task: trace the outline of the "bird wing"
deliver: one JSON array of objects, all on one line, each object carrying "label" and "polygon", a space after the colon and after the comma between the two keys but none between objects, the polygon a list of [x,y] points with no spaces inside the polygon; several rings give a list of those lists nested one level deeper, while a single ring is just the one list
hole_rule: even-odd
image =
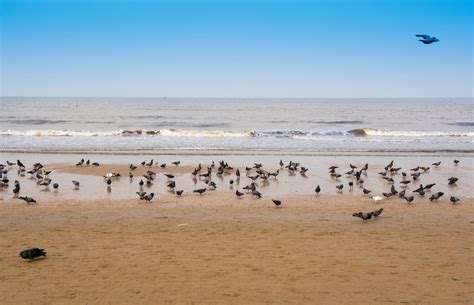
[{"label": "bird wing", "polygon": [[416,37],[422,37],[424,39],[431,39],[431,36],[429,35],[420,34],[416,34]]}]

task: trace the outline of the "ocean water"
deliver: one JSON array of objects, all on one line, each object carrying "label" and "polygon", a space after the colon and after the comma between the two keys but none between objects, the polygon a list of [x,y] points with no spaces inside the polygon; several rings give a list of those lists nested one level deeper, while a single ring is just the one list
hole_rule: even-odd
[{"label": "ocean water", "polygon": [[418,99],[287,99],[187,98],[81,98],[1,97],[0,102],[0,142],[2,151],[85,151],[144,152],[180,150],[193,151],[217,150],[222,151],[320,152],[342,151],[347,152],[440,152],[444,151],[474,152],[474,98]]}]

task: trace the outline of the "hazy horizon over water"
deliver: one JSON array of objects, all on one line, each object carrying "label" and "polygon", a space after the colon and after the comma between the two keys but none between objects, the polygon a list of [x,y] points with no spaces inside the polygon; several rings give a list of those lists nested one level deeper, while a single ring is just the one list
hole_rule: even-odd
[{"label": "hazy horizon over water", "polygon": [[239,151],[323,152],[350,151],[373,152],[432,152],[445,151],[474,152],[474,98],[153,98],[84,98],[0,97],[0,134],[1,150],[6,151],[16,150],[33,152],[50,151],[138,151],[153,151],[174,150],[197,151],[210,150]]}]

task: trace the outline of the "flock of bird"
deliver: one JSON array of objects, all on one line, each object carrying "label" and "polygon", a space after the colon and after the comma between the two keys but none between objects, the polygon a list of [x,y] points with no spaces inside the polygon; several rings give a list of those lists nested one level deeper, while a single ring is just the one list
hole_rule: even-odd
[{"label": "flock of bird", "polygon": [[[346,185],[351,193],[355,186],[359,187],[364,195],[369,196],[376,202],[384,198],[397,197],[406,200],[410,205],[415,201],[415,193],[422,198],[426,193],[430,193],[429,201],[436,201],[444,196],[444,192],[434,192],[430,191],[438,184],[434,183],[424,185],[420,184],[410,195],[406,187],[410,184],[415,184],[421,175],[429,172],[431,167],[418,166],[405,172],[401,167],[396,167],[391,160],[378,175],[390,185],[390,190],[382,193],[382,197],[369,195],[373,192],[365,187],[364,180],[370,165],[366,164],[360,168],[352,164],[349,165],[350,169],[344,174],[348,180],[347,184],[339,182],[343,174],[338,172],[339,167],[335,165],[328,168],[329,177],[337,183],[335,187],[338,193],[342,193]],[[206,187],[195,189],[191,192],[201,195],[207,191],[214,190],[218,187],[212,178],[231,174],[232,179],[228,182],[231,188],[235,185],[239,185],[241,177],[249,178],[249,183],[240,190],[235,189],[235,196],[241,197],[247,194],[256,198],[262,198],[262,194],[259,190],[259,182],[263,181],[263,185],[268,184],[271,179],[276,179],[282,170],[288,171],[290,176],[298,174],[305,177],[309,169],[298,162],[291,161],[285,164],[281,159],[279,163],[280,168],[275,171],[267,171],[261,163],[255,163],[250,167],[245,167],[245,174],[241,173],[240,169],[235,169],[225,161],[213,162],[204,169],[200,163],[191,173],[191,178],[195,183],[199,180],[205,183]],[[0,164],[0,188],[9,188],[8,171],[16,166],[21,177],[28,174],[37,181],[38,186],[47,188],[52,184],[54,191],[58,191],[59,187],[58,183],[53,183],[49,176],[52,170],[46,170],[41,163],[36,163],[27,171],[26,166],[18,159],[16,163],[8,161],[4,164]],[[139,181],[137,194],[139,199],[150,203],[155,198],[155,193],[144,191],[143,186],[151,186],[158,175],[155,171],[151,170],[152,166],[158,166],[163,169],[168,166],[164,163],[160,164],[151,160],[141,162],[141,167],[150,167],[141,177]],[[179,197],[184,193],[184,189],[178,189],[174,174],[162,173],[168,179],[166,185],[169,191]],[[44,249],[30,248],[21,252],[20,256],[25,259],[32,259],[46,256]],[[20,182],[15,179],[13,191],[14,197],[23,200],[28,204],[34,204],[38,202],[33,198],[28,196],[20,196],[21,188]],[[352,216],[360,218],[364,221],[376,218],[381,215],[383,208],[374,211],[353,213]],[[121,174],[113,172],[103,175],[104,181],[109,188],[114,179],[120,179]],[[75,165],[79,167],[86,166],[100,166],[99,162],[92,162],[82,159]],[[129,178],[132,183],[134,176],[134,172],[140,165],[129,164]],[[451,176],[447,181],[448,186],[455,186],[459,179]],[[283,204],[281,200],[271,199],[275,206],[280,208]],[[454,205],[461,200],[454,196],[450,196],[450,200]],[[79,189],[80,185],[79,181],[73,179],[72,183],[75,189]],[[317,196],[321,194],[322,189],[318,184],[314,190]],[[399,183],[400,192],[396,186],[395,176],[401,176]],[[433,167],[440,167],[441,161],[432,164]],[[172,162],[175,167],[180,166],[180,161]],[[459,160],[454,160],[455,167],[459,164]]]}]

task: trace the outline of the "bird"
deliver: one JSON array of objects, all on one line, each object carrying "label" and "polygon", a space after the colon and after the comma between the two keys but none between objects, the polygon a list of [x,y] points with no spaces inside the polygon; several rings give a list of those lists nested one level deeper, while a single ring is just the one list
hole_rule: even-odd
[{"label": "bird", "polygon": [[184,190],[178,190],[177,192],[176,190],[176,195],[179,196],[181,196],[183,194]]},{"label": "bird", "polygon": [[272,201],[277,207],[281,206],[282,202],[279,200],[272,199]]},{"label": "bird", "polygon": [[35,259],[41,257],[46,257],[47,252],[44,252],[44,249],[36,248],[27,248],[29,249],[22,250],[19,255],[24,259],[34,260]]},{"label": "bird", "polygon": [[171,189],[173,189],[177,186],[176,185],[175,181],[171,181],[168,185],[167,183],[167,187]]},{"label": "bird", "polygon": [[239,177],[240,177],[240,172],[238,168],[236,171],[236,176]]},{"label": "bird", "polygon": [[58,190],[59,186],[59,184],[58,183],[54,183],[53,186],[53,188],[56,192]]},{"label": "bird", "polygon": [[455,204],[460,201],[460,199],[456,197],[452,196],[451,195],[450,200],[453,204]]},{"label": "bird", "polygon": [[261,198],[262,194],[257,190],[256,189],[252,190],[252,196],[257,196],[255,197]]},{"label": "bird", "polygon": [[456,183],[459,179],[456,177],[450,177],[448,180],[448,185],[455,185]]},{"label": "bird", "polygon": [[348,184],[349,186],[349,190],[352,191],[353,190],[353,186],[354,184],[351,180]]},{"label": "bird", "polygon": [[431,201],[437,200],[445,194],[443,192],[439,192],[434,194],[428,199]]},{"label": "bird", "polygon": [[17,163],[18,167],[23,168],[25,168],[25,165],[19,160],[17,160]]},{"label": "bird", "polygon": [[437,161],[439,162],[432,163],[432,165],[438,167],[441,163],[441,161]]},{"label": "bird", "polygon": [[244,195],[244,193],[243,193],[238,190],[237,189],[235,193],[237,197],[240,197]]},{"label": "bird", "polygon": [[369,220],[371,219],[373,215],[372,212],[367,213],[361,212],[356,213],[352,214],[353,217],[357,217],[363,219],[365,222],[365,220]]},{"label": "bird", "polygon": [[138,183],[141,188],[144,184],[143,180],[140,180],[139,183]]},{"label": "bird", "polygon": [[172,162],[173,165],[178,166],[180,163],[180,161],[179,161]]},{"label": "bird", "polygon": [[454,161],[454,165],[457,166],[460,162],[460,161],[455,159]]},{"label": "bird", "polygon": [[385,192],[381,193],[384,194],[382,195],[388,198],[394,195],[392,192]]},{"label": "bird", "polygon": [[73,180],[72,183],[74,184],[75,188],[79,188],[80,184],[80,182],[75,180]]},{"label": "bird", "polygon": [[394,195],[398,193],[398,192],[395,188],[393,184],[391,187],[391,193]]},{"label": "bird", "polygon": [[129,168],[132,172],[133,171],[138,168],[136,167],[138,166],[135,166],[132,164],[130,164]]},{"label": "bird", "polygon": [[76,162],[76,166],[82,166],[84,163],[84,159],[81,159],[77,164]]},{"label": "bird", "polygon": [[398,195],[399,195],[399,198],[404,198],[406,193],[406,190],[401,191]]},{"label": "bird", "polygon": [[414,35],[417,37],[423,38],[418,40],[424,44],[429,44],[440,41],[436,37],[432,37],[429,35],[419,34]]},{"label": "bird", "polygon": [[206,188],[203,188],[194,190],[193,189],[193,193],[197,193],[202,194],[207,190]]},{"label": "bird", "polygon": [[431,183],[433,184],[428,184],[424,186],[424,189],[430,190],[432,187],[436,185],[436,183]]},{"label": "bird", "polygon": [[320,186],[318,184],[317,187],[315,189],[316,194],[318,194],[318,196],[321,190]]},{"label": "bird", "polygon": [[31,197],[25,196],[20,196],[19,199],[23,200],[28,204],[33,204],[37,203],[37,201]]},{"label": "bird", "polygon": [[365,189],[364,187],[363,192],[366,196],[367,195],[371,193],[371,190]]},{"label": "bird", "polygon": [[142,201],[146,195],[146,192],[142,191],[140,192],[136,192],[136,193],[139,197]]},{"label": "bird", "polygon": [[143,199],[148,202],[152,202],[151,201],[154,197],[154,193],[150,193],[150,194],[144,196]]},{"label": "bird", "polygon": [[414,196],[407,196],[409,197],[404,197],[405,200],[409,203],[410,203],[414,200]]},{"label": "bird", "polygon": [[166,173],[162,174],[165,175],[168,179],[172,179],[176,177],[175,176],[171,174],[167,174]]},{"label": "bird", "polygon": [[341,184],[339,185],[336,186],[336,187],[338,190],[338,192],[342,192],[343,186],[345,185]]}]

